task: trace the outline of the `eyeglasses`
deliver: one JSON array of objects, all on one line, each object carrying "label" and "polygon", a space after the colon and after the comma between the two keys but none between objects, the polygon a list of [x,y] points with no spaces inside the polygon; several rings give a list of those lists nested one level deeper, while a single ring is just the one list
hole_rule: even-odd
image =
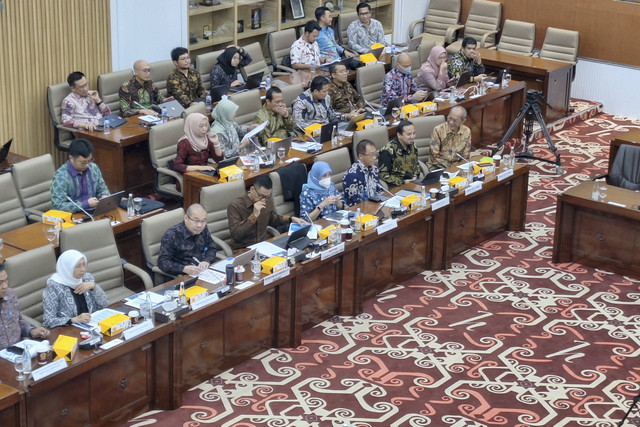
[{"label": "eyeglasses", "polygon": [[371,15],[371,13],[372,12],[369,11],[365,12],[359,13],[359,16],[364,16]]},{"label": "eyeglasses", "polygon": [[76,159],[75,158],[75,163],[79,166],[83,167],[88,165],[93,162],[93,158],[92,158],[88,160],[84,160],[80,161]]},{"label": "eyeglasses", "polygon": [[191,57],[189,56],[185,56],[187,57],[180,57],[179,56],[178,61],[183,61],[188,62],[186,61],[190,62],[191,61]]},{"label": "eyeglasses", "polygon": [[449,121],[455,123],[460,123],[464,120],[462,119],[458,119],[453,117],[449,115],[448,117],[447,115],[447,121]]},{"label": "eyeglasses", "polygon": [[151,68],[145,68],[143,69],[136,69],[136,71],[138,71],[142,72],[146,74],[149,74],[151,72]]},{"label": "eyeglasses", "polygon": [[8,285],[9,281],[8,282],[8,278],[6,279],[0,280],[0,286],[7,285]]},{"label": "eyeglasses", "polygon": [[365,153],[362,155],[374,158],[378,158],[379,157],[378,152],[375,152],[371,153]]},{"label": "eyeglasses", "polygon": [[207,220],[205,219],[200,220],[191,218],[191,217],[187,215],[187,218],[195,224],[197,225],[201,225],[206,224]]},{"label": "eyeglasses", "polygon": [[254,186],[253,188],[257,195],[260,200],[267,200],[271,198],[272,196],[271,194],[267,195],[261,194]]}]

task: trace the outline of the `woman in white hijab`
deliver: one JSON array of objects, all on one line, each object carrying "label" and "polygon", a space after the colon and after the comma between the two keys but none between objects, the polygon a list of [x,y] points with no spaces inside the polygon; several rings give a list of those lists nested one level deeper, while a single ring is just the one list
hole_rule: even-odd
[{"label": "woman in white hijab", "polygon": [[47,281],[47,285],[43,294],[43,325],[49,329],[60,326],[70,325],[74,323],[88,323],[91,319],[90,313],[108,307],[108,299],[101,287],[94,282],[94,277],[86,271],[87,265],[87,258],[77,250],[67,250],[57,259],[56,272]]}]

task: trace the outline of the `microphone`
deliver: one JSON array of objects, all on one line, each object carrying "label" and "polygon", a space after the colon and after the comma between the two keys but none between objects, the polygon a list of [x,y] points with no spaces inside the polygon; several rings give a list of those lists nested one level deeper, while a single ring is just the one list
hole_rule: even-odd
[{"label": "microphone", "polygon": [[296,126],[315,143],[318,147],[317,149],[312,152],[322,151],[322,144],[318,143],[318,141],[302,127],[296,122]]},{"label": "microphone", "polygon": [[466,162],[467,166],[467,172],[470,173],[472,172],[471,167],[471,161],[466,159],[458,153],[456,152],[455,154],[461,159]]},{"label": "microphone", "polygon": [[269,159],[264,150],[260,145],[254,142],[253,137],[249,138],[248,139],[252,145],[253,145],[261,152],[264,157],[266,163],[269,163]]},{"label": "microphone", "polygon": [[[81,205],[77,203],[67,195],[66,196],[67,200],[77,207],[88,216],[91,220],[92,221],[94,221],[94,217],[85,210]],[[83,219],[82,223],[83,222],[87,221],[87,219]]]},{"label": "microphone", "polygon": [[310,222],[311,223],[311,227],[314,231],[313,230],[312,236],[316,236],[314,237],[308,237],[313,240],[317,239],[318,235],[317,234],[317,230],[313,221],[310,217],[308,213],[305,211],[304,213],[307,218]]}]

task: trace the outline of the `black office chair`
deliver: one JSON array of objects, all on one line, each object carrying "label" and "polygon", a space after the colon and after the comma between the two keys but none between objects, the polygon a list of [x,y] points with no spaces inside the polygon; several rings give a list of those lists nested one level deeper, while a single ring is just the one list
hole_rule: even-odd
[{"label": "black office chair", "polygon": [[609,174],[594,178],[595,179],[606,177],[607,184],[635,191],[640,191],[640,147],[626,144],[620,146],[617,153],[610,170]]}]

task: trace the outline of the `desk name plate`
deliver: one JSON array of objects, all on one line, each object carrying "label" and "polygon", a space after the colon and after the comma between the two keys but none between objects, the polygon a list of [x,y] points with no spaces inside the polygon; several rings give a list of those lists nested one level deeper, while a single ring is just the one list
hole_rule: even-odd
[{"label": "desk name plate", "polygon": [[323,261],[339,253],[340,253],[344,252],[345,248],[345,244],[343,242],[341,243],[321,252],[321,260]]},{"label": "desk name plate", "polygon": [[32,371],[31,375],[32,375],[34,381],[38,381],[51,375],[64,369],[68,366],[66,359],[62,358],[56,361],[52,362],[45,366]]},{"label": "desk name plate", "polygon": [[276,273],[274,273],[265,277],[263,283],[266,286],[276,281],[289,275],[290,273],[290,267],[287,267],[282,270]]},{"label": "desk name plate", "polygon": [[468,196],[476,192],[481,190],[483,188],[482,183],[481,181],[477,181],[469,185],[465,190],[465,196]]},{"label": "desk name plate", "polygon": [[513,169],[509,169],[497,175],[497,181],[499,182],[512,176],[513,176]]},{"label": "desk name plate", "polygon": [[388,219],[376,228],[378,235],[380,235],[393,229],[397,228],[398,225],[397,220],[393,219]]},{"label": "desk name plate", "polygon": [[448,206],[450,202],[450,197],[446,197],[442,199],[431,203],[431,211],[435,211],[441,208]]}]

